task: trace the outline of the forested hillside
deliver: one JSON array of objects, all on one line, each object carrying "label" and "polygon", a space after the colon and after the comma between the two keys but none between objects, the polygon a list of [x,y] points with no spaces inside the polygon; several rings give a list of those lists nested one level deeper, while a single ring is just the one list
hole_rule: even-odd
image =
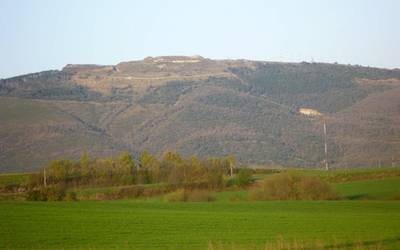
[{"label": "forested hillside", "polygon": [[[199,157],[236,155],[240,163],[274,166],[320,167],[324,164],[322,120],[327,122],[328,134],[329,163],[333,167],[343,167],[400,165],[400,71],[347,65],[315,63],[283,63],[237,60],[212,60],[199,57],[158,57],[106,66],[96,65],[68,65],[60,71],[54,70],[14,77],[0,80],[0,172],[34,170],[46,164],[49,159],[64,158],[77,159],[84,150],[95,156],[115,155],[124,150],[134,154],[146,150],[159,156],[170,150],[182,152],[186,157],[196,153]],[[312,109],[323,115],[315,116],[305,115],[298,111],[302,108]]]}]

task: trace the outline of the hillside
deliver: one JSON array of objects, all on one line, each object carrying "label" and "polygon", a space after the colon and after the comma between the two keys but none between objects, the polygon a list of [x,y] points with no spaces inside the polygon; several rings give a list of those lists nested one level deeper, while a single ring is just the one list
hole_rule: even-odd
[{"label": "hillside", "polygon": [[[326,120],[328,128],[329,160],[332,167],[349,167],[400,164],[400,70],[391,70],[335,64],[311,63],[284,63],[238,60],[211,60],[197,56],[191,57],[174,56],[149,58],[139,61],[125,62],[114,65],[68,65],[62,69],[31,74],[0,80],[0,172],[27,171],[37,169],[51,159],[63,157],[77,158],[84,149],[97,156],[112,155],[124,149],[134,153],[147,149],[159,155],[168,150],[177,150],[186,155],[219,156],[235,153],[241,163],[254,164],[311,167],[321,166],[324,161],[322,119]],[[308,116],[299,112],[300,107],[319,111],[324,116]]]}]

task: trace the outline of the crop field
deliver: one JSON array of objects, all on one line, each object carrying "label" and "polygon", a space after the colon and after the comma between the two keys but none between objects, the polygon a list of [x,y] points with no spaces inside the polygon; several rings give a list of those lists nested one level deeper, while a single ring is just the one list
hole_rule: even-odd
[{"label": "crop field", "polygon": [[326,201],[322,202],[300,201],[242,202],[184,203],[169,203],[158,201],[118,201],[96,202],[86,201],[82,202],[0,202],[0,248],[65,249],[90,248],[95,249],[116,248],[129,249],[207,249],[208,243],[263,246],[267,242],[273,242],[280,238],[290,241],[322,241],[328,245],[352,246],[357,242],[361,242],[365,245],[372,244],[381,244],[389,249],[400,248],[400,202],[366,201]]},{"label": "crop field", "polygon": [[[400,177],[394,171],[346,173],[340,173],[327,175],[322,171],[321,175],[332,181],[332,186],[339,196],[339,200],[329,201],[249,201],[247,189],[229,190],[214,193],[216,200],[212,202],[167,202],[160,196],[137,199],[109,201],[32,202],[24,201],[0,201],[0,249],[265,249],[266,243],[279,246],[271,249],[282,249],[282,243],[321,246],[325,249],[400,249]],[[80,190],[83,195],[91,195],[111,192],[119,187],[100,187]],[[5,183],[12,183],[23,181],[24,177],[2,175],[0,179]],[[315,171],[307,174],[316,175]]]},{"label": "crop field", "polygon": [[400,177],[389,177],[391,178],[380,179],[376,179],[353,181],[349,182],[339,183],[335,185],[335,189],[341,194],[343,198],[354,200],[361,199],[372,199],[376,200],[395,199],[400,200]]}]

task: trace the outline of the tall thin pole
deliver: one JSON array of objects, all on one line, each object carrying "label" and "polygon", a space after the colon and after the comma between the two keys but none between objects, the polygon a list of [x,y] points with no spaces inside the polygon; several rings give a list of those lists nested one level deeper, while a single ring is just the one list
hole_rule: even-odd
[{"label": "tall thin pole", "polygon": [[329,170],[328,155],[327,138],[327,130],[326,123],[325,119],[323,120],[324,124],[323,122],[324,134],[324,141],[325,157],[325,166],[326,170]]},{"label": "tall thin pole", "polygon": [[44,168],[43,176],[44,178],[43,179],[44,183],[44,187],[47,187],[47,179],[46,172],[46,168]]}]

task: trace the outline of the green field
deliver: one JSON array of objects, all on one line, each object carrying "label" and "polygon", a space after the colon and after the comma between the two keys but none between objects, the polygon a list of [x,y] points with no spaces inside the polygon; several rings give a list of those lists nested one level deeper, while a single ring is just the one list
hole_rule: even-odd
[{"label": "green field", "polygon": [[361,199],[373,199],[377,200],[394,199],[400,199],[400,177],[391,177],[389,178],[381,179],[363,180],[339,183],[335,185],[336,189],[343,198],[354,200]]},{"label": "green field", "polygon": [[236,202],[192,203],[171,203],[152,201],[121,201],[93,202],[86,201],[82,202],[0,202],[0,248],[63,249],[89,248],[96,249],[118,248],[149,249],[206,249],[209,242],[240,245],[262,245],[281,237],[288,241],[295,240],[308,241],[321,240],[327,244],[346,245],[353,246],[354,242],[362,241],[364,245],[380,242],[391,250],[400,247],[400,202],[364,201],[344,201],[310,202],[297,201],[277,202]]},{"label": "green field", "polygon": [[[209,245],[222,246],[227,249],[264,249],[265,243],[298,242],[304,244],[322,244],[328,249],[363,249],[369,247],[376,249],[400,249],[400,177],[386,171],[380,173],[376,171],[360,172],[340,173],[319,173],[332,181],[332,186],[338,193],[340,200],[332,201],[248,201],[248,190],[228,190],[215,193],[216,202],[186,202],[168,203],[160,197],[143,198],[136,200],[59,202],[0,201],[0,249],[170,249],[210,249]],[[121,187],[100,187],[78,190],[80,195],[92,195],[113,192]],[[1,175],[0,183],[14,184],[23,181],[25,175]],[[319,174],[310,170],[309,174]]]},{"label": "green field", "polygon": [[29,174],[19,173],[15,173],[17,174],[0,174],[0,188],[9,185],[18,185],[24,183],[28,178]]}]

